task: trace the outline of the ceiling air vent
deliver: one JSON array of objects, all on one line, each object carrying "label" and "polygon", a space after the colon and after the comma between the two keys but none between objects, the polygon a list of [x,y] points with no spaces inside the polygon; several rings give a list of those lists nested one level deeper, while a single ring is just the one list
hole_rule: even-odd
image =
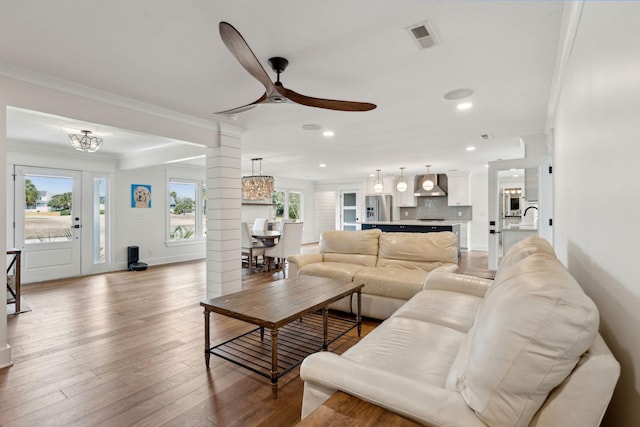
[{"label": "ceiling air vent", "polygon": [[407,28],[407,30],[418,45],[420,49],[427,49],[439,44],[439,41],[429,22],[427,21]]}]

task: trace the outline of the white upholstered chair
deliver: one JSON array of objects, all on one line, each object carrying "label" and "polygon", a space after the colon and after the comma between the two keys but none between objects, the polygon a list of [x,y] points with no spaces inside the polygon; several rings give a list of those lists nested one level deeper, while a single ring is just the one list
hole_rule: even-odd
[{"label": "white upholstered chair", "polygon": [[281,234],[276,245],[266,248],[264,255],[267,259],[267,263],[270,271],[270,260],[272,259],[276,260],[276,264],[283,272],[283,276],[286,277],[285,265],[286,259],[289,255],[295,255],[300,253],[303,225],[302,221],[297,223],[284,223]]},{"label": "white upholstered chair", "polygon": [[268,218],[256,218],[254,221],[252,229],[254,235],[255,234],[259,234],[264,232],[268,230]]},{"label": "white upholstered chair", "polygon": [[243,263],[245,255],[247,258],[247,265],[249,270],[249,274],[252,274],[254,266],[257,262],[258,255],[264,258],[265,248],[262,242],[252,239],[251,230],[247,222],[241,222],[242,246],[242,251]]},{"label": "white upholstered chair", "polygon": [[296,220],[283,218],[283,219],[280,220],[278,228],[278,231],[282,232],[284,227],[284,224],[289,223],[294,223],[295,221]]}]

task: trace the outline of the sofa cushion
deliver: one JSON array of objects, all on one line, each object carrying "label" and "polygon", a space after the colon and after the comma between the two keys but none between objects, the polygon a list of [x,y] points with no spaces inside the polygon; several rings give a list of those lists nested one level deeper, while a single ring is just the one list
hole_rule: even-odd
[{"label": "sofa cushion", "polygon": [[[374,266],[378,251],[378,240],[381,233],[380,229],[371,229],[346,232],[341,230],[327,230],[322,232],[319,243],[319,253],[325,254],[325,261],[331,261],[357,263],[359,262],[355,260],[364,260],[364,265]],[[326,256],[329,254],[349,254],[358,255],[359,257],[354,259],[348,258],[338,261]]]},{"label": "sofa cushion", "polygon": [[398,317],[411,318],[448,327],[466,333],[472,326],[478,309],[484,298],[473,295],[454,291],[440,290],[425,290],[419,292],[394,313],[392,317]]},{"label": "sofa cushion", "polygon": [[430,271],[440,265],[435,263],[450,263],[457,264],[458,259],[457,236],[451,232],[438,232],[436,233],[384,233],[380,235],[377,267],[386,267],[412,269],[421,269],[425,271]]},{"label": "sofa cushion", "polygon": [[299,269],[298,274],[300,275],[319,276],[346,282],[352,281],[357,272],[365,268],[363,265],[338,262],[319,262],[305,265]]},{"label": "sofa cushion", "polygon": [[463,398],[487,425],[527,426],[552,389],[562,382],[572,370],[581,356],[589,347],[597,334],[599,319],[596,306],[556,258],[548,253],[530,255],[510,266],[508,275],[487,294],[477,313],[468,353],[468,363],[458,382]]},{"label": "sofa cushion", "polygon": [[[342,356],[360,364],[404,377],[415,379],[434,386],[444,387],[450,367],[454,360],[459,346],[465,336],[464,333],[439,325],[408,318],[397,317],[391,317],[360,340],[358,344],[345,351]],[[375,382],[375,377],[370,379]]]},{"label": "sofa cushion", "polygon": [[419,269],[415,270],[405,269],[389,268],[365,267],[355,273],[354,280],[366,284],[361,291],[365,294],[372,294],[381,296],[408,300],[418,292],[422,290],[423,284],[429,273]]}]

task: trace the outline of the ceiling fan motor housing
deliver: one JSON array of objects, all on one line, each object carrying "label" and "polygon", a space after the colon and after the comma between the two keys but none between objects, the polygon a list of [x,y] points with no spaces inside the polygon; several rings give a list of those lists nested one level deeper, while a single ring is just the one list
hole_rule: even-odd
[{"label": "ceiling fan motor housing", "polygon": [[277,73],[278,75],[283,72],[284,72],[290,62],[286,59],[281,57],[273,57],[269,59],[268,58],[268,62],[273,71]]}]

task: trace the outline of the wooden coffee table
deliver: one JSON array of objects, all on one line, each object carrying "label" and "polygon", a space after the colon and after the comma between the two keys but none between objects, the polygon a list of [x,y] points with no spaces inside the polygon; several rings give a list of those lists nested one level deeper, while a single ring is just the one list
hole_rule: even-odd
[{"label": "wooden coffee table", "polygon": [[[211,353],[271,379],[273,399],[277,398],[278,379],[301,363],[308,354],[327,349],[328,345],[355,327],[361,335],[361,295],[362,283],[342,282],[330,279],[310,276],[299,276],[294,278],[285,279],[211,299],[204,299],[200,305],[204,307],[205,327],[205,361],[208,369]],[[213,347],[210,346],[210,312],[217,313],[259,326],[256,329]],[[329,304],[355,293],[357,294],[357,313],[354,319],[329,315],[328,308]],[[270,333],[270,340],[265,340],[265,329]]]}]

